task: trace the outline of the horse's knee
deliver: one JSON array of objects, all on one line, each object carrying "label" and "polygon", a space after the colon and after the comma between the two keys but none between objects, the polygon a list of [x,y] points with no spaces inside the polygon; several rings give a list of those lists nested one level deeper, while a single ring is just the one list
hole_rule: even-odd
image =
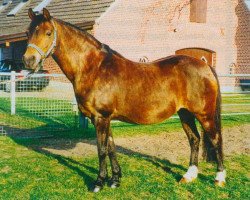
[{"label": "horse's knee", "polygon": [[200,141],[200,137],[192,137],[190,140],[190,144],[195,146],[199,146]]},{"label": "horse's knee", "polygon": [[99,148],[99,156],[102,157],[106,157],[108,153],[108,150],[106,146],[103,146]]}]

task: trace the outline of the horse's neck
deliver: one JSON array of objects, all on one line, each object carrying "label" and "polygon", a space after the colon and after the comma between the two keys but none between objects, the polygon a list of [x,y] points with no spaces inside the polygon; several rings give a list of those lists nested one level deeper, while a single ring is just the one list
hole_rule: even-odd
[{"label": "horse's neck", "polygon": [[86,34],[74,28],[64,24],[62,22],[56,21],[57,32],[57,36],[58,40],[56,49],[53,55],[53,57],[64,73],[71,82],[73,82],[77,79],[86,77],[98,67],[104,58],[106,54],[101,51],[101,44]]}]

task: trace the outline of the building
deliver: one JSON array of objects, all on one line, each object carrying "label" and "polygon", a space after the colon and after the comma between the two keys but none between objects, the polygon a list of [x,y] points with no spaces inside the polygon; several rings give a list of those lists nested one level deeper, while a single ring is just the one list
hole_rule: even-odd
[{"label": "building", "polygon": [[[73,24],[84,30],[91,32],[96,19],[100,17],[115,0],[69,0],[65,1],[61,0],[2,0],[0,7],[0,60],[7,59],[21,60],[26,48],[27,42],[26,31],[30,22],[28,15],[28,9],[31,8],[37,13],[42,12],[43,7],[45,7],[50,11],[52,16],[63,20]],[[51,73],[56,73],[61,72],[59,68],[51,57],[45,61],[45,68],[50,70]]]},{"label": "building", "polygon": [[[208,61],[210,65],[214,66],[218,74],[241,73],[250,73],[250,1],[238,0],[222,0],[218,1],[210,0],[137,0],[132,5],[130,0],[117,0],[105,13],[102,17],[97,20],[94,26],[94,35],[101,41],[108,44],[126,57],[135,61],[146,60],[150,61],[177,53],[183,53],[196,56],[201,59]],[[234,82],[236,79],[221,78],[220,82]],[[223,89],[227,90],[233,88],[228,87]]]},{"label": "building", "polygon": [[[112,0],[97,1],[89,0],[81,1],[42,0],[44,6],[49,9],[52,15],[56,17],[74,24],[86,30],[91,30],[91,33],[99,40],[133,61],[151,61],[174,54],[188,54],[204,60],[214,67],[219,74],[240,73],[246,73],[250,74],[250,69],[249,65],[250,61],[250,21],[249,0],[222,0],[218,1],[210,0],[139,0],[132,1],[128,0]],[[35,9],[42,2],[37,0],[23,1],[24,6],[15,16],[8,15],[20,1],[14,1],[2,11],[0,6],[0,43],[2,51],[2,59],[10,55],[11,50],[13,59],[17,57],[22,53],[25,42],[24,28],[28,23],[27,10],[30,6]],[[56,69],[55,64],[52,59],[48,59],[45,64],[46,68]],[[228,81],[234,83],[235,79],[220,78],[222,82]],[[9,41],[11,46],[6,48]]]}]

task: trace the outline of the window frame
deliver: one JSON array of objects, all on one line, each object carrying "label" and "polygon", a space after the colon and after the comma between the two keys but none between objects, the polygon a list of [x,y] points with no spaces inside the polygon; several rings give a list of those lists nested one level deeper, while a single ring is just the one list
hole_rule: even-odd
[{"label": "window frame", "polygon": [[199,23],[206,23],[207,19],[207,0],[190,0],[190,22]]}]

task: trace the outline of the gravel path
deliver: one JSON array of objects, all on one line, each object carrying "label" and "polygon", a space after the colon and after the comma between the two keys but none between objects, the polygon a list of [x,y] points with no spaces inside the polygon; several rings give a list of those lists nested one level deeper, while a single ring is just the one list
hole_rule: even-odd
[{"label": "gravel path", "polygon": [[[146,156],[153,156],[162,159],[166,159],[172,162],[178,162],[179,159],[185,159],[189,160],[190,149],[184,130],[179,132],[165,133],[164,132],[160,134],[151,136],[146,135],[142,136],[129,137],[121,138],[115,138],[115,142],[118,150],[118,152],[128,154],[139,153]],[[34,148],[50,152],[51,153],[61,155],[68,157],[81,157],[86,156],[97,155],[96,142],[95,140],[64,140],[66,139],[58,140],[49,139],[44,142],[42,146],[35,146]],[[224,146],[224,152],[225,156],[228,156],[238,154],[250,154],[250,124],[239,126],[230,128],[226,128],[223,130]]]}]

